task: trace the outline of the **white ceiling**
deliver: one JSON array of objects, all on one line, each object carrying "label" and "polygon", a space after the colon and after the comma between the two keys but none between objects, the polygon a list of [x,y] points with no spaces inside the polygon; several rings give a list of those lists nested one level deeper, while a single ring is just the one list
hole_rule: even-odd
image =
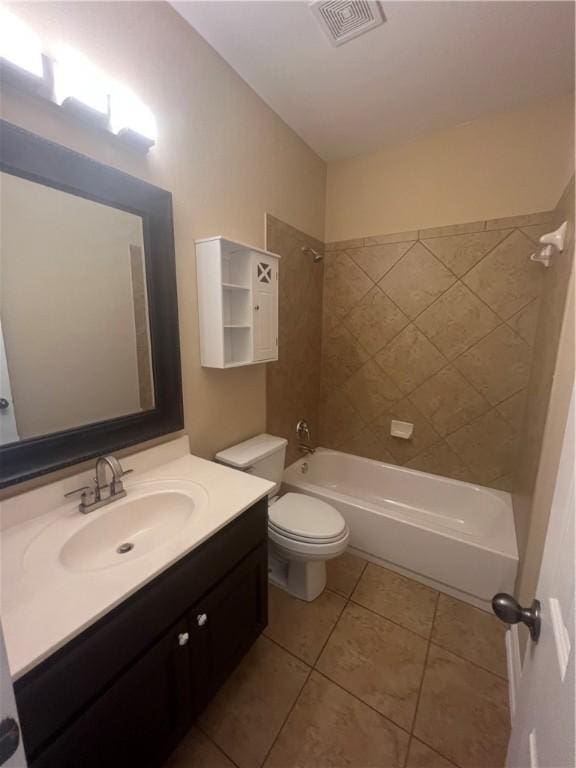
[{"label": "white ceiling", "polygon": [[175,7],[284,121],[327,161],[374,150],[386,144],[404,141],[479,117],[484,114],[514,109],[527,103],[569,92],[573,82],[574,6],[571,2],[409,2],[381,2],[387,21],[382,26],[338,48],[331,47],[308,8],[308,2],[276,0],[201,1],[172,3]]}]

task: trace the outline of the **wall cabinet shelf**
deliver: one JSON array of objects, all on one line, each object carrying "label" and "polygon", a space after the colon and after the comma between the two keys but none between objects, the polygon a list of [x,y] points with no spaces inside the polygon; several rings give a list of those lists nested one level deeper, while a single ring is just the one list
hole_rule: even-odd
[{"label": "wall cabinet shelf", "polygon": [[278,255],[255,247],[239,243],[219,237],[196,241],[196,255],[201,355],[201,363],[204,367],[229,368],[278,360]]}]

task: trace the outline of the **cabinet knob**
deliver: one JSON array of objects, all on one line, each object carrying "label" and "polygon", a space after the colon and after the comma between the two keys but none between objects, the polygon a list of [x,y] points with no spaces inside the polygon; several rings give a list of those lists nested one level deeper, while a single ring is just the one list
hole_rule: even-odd
[{"label": "cabinet knob", "polygon": [[255,305],[254,308],[255,311],[257,311],[261,308],[260,307],[259,305]]},{"label": "cabinet knob", "polygon": [[182,632],[184,633],[179,633],[178,638],[178,642],[179,646],[184,646],[188,643],[189,639],[189,633],[187,632]]},{"label": "cabinet knob", "polygon": [[207,614],[203,613],[197,615],[197,623],[199,627],[203,627],[207,622],[208,618]]}]

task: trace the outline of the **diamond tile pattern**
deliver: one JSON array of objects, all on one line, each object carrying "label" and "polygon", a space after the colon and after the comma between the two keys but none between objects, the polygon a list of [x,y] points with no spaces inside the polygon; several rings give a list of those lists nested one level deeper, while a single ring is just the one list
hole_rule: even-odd
[{"label": "diamond tile pattern", "polygon": [[[552,221],[551,212],[365,238],[329,245],[324,276],[324,312],[330,315],[323,334],[321,363],[322,375],[319,442],[325,446],[458,479],[501,487],[510,481],[511,461],[520,429],[545,271],[529,260],[536,240]],[[389,436],[392,418],[415,423],[414,437],[408,442]]]}]

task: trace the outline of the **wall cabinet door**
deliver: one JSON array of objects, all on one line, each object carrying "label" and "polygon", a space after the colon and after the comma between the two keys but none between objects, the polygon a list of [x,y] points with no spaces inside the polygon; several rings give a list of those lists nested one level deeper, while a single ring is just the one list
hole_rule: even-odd
[{"label": "wall cabinet door", "polygon": [[229,675],[241,658],[265,627],[267,623],[267,544],[263,543],[217,586],[202,599],[188,615],[191,642],[190,653],[194,712],[198,713]]},{"label": "wall cabinet door", "polygon": [[186,621],[180,621],[126,672],[49,748],[32,763],[33,768],[116,768],[158,766],[189,727],[192,718],[190,680],[188,630]]},{"label": "wall cabinet door", "polygon": [[254,361],[261,361],[278,358],[277,343],[278,321],[278,259],[262,254],[254,254],[252,263],[253,277],[252,283],[253,305],[253,355]]}]

